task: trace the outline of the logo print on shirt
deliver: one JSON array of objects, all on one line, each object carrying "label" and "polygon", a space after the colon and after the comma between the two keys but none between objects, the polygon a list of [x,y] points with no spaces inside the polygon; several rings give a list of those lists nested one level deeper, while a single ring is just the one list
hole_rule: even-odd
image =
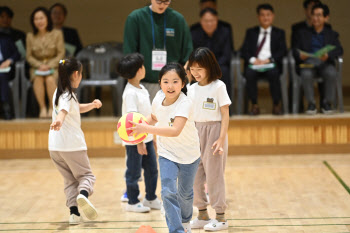
[{"label": "logo print on shirt", "polygon": [[174,119],[172,118],[170,118],[169,126],[172,127],[173,127]]}]

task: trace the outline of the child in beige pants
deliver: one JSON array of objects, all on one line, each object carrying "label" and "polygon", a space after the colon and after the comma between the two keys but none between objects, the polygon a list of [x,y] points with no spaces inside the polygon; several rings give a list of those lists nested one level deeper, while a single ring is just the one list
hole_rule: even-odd
[{"label": "child in beige pants", "polygon": [[66,204],[70,209],[70,213],[69,224],[79,224],[82,220],[77,207],[81,208],[88,219],[92,220],[97,218],[97,211],[88,199],[93,192],[93,186],[95,182],[95,177],[92,173],[87,153],[87,148],[83,132],[81,129],[81,121],[80,114],[102,106],[102,104],[99,100],[95,100],[91,103],[87,104],[79,104],[76,96],[72,89],[78,87],[82,77],[82,64],[74,58],[69,58],[60,61],[58,72],[59,72],[58,85],[53,97],[53,105],[52,122],[49,133],[49,150],[52,160],[64,179],[64,189],[66,196]]}]

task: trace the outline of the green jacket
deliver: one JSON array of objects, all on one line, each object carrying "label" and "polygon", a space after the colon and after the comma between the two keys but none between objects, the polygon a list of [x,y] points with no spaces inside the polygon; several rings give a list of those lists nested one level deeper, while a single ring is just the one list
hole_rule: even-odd
[{"label": "green jacket", "polygon": [[[156,49],[164,49],[164,18],[166,14],[166,40],[167,62],[177,62],[184,65],[193,49],[193,45],[189,28],[183,16],[178,12],[168,7],[167,10],[162,14],[158,14],[152,11],[155,34],[155,45]],[[133,11],[127,18],[124,29],[124,37],[123,48],[124,54],[127,54],[137,52],[141,53],[144,57],[145,61],[146,75],[144,81],[157,84],[159,71],[152,71],[152,56],[153,42],[152,31],[151,14],[149,6],[147,6]]]}]

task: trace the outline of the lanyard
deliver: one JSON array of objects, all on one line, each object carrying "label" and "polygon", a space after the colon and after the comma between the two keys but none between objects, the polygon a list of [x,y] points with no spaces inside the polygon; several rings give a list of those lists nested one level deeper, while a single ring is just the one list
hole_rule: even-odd
[{"label": "lanyard", "polygon": [[[155,44],[155,32],[154,25],[153,16],[153,12],[150,7],[151,19],[152,29],[153,45],[153,49],[156,49]],[[164,12],[164,50],[166,50],[166,12]]]}]

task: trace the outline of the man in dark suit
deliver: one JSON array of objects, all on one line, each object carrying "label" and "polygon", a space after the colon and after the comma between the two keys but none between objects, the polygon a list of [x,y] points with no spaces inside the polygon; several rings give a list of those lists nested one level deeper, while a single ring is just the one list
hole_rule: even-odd
[{"label": "man in dark suit", "polygon": [[24,49],[25,47],[26,36],[24,32],[16,29],[12,27],[12,20],[14,16],[14,14],[12,10],[8,7],[7,6],[4,6],[0,7],[0,32],[6,34],[11,38],[13,42],[18,44],[20,42],[23,44],[18,46],[23,46]]},{"label": "man in dark suit", "polygon": [[[315,102],[313,84],[315,76],[319,74],[324,81],[323,99],[321,105],[322,113],[332,113],[332,104],[335,97],[336,70],[334,61],[336,57],[343,55],[343,49],[338,38],[339,34],[331,29],[331,28],[325,25],[329,18],[329,9],[327,5],[319,3],[313,6],[312,11],[312,28],[305,28],[298,30],[293,49],[293,55],[297,64],[297,71],[301,76],[304,92],[308,102],[307,114],[314,114],[317,112]],[[312,54],[326,46],[327,45],[332,45],[336,47],[319,58],[313,57],[300,52],[303,51]]]},{"label": "man in dark suit", "polygon": [[[298,30],[312,27],[312,9],[315,4],[318,4],[322,2],[319,0],[304,0],[303,5],[305,15],[305,19],[292,25],[291,30],[291,48],[293,48],[296,40],[295,36],[296,37]],[[289,101],[290,111],[292,111],[292,103],[293,99],[292,96],[293,86],[292,79],[290,79],[289,82]],[[303,95],[303,92],[300,92],[300,94],[299,113],[300,113],[304,111]],[[322,102],[323,96],[323,91],[321,91],[324,88],[323,83],[318,83],[318,87],[320,91],[320,97],[320,102]],[[331,28],[331,24],[326,24],[324,25]]]},{"label": "man in dark suit", "polygon": [[[229,31],[230,38],[231,52],[234,52],[234,48],[233,33],[232,27],[230,23],[220,20],[218,20],[218,27],[222,27]],[[206,8],[211,8],[217,11],[217,1],[215,0],[200,0],[200,11],[201,11]],[[201,28],[201,26],[200,22],[193,24],[190,28],[191,31],[198,30],[196,29]]]},{"label": "man in dark suit", "polygon": [[216,10],[212,8],[204,8],[200,13],[200,27],[191,30],[193,45],[194,49],[201,47],[207,47],[214,53],[217,60],[220,66],[222,73],[221,80],[226,84],[226,88],[229,96],[231,99],[231,91],[230,68],[230,64],[232,53],[232,46],[230,42],[231,32],[228,28],[223,26],[218,23],[218,14]]},{"label": "man in dark suit", "polygon": [[[257,80],[262,77],[267,78],[269,82],[270,90],[273,101],[273,108],[272,113],[276,115],[282,114],[280,100],[281,102],[280,76],[282,69],[282,60],[286,53],[286,47],[285,34],[284,30],[272,26],[274,18],[274,12],[273,7],[269,4],[262,4],[257,7],[258,20],[260,25],[247,30],[243,44],[240,51],[241,53],[241,58],[243,58],[245,67],[244,76],[247,81],[247,85],[246,85],[248,96],[252,104],[250,115],[258,115],[260,112],[257,99]],[[271,67],[268,69],[260,69],[252,65],[265,65],[269,63]]]},{"label": "man in dark suit", "polygon": [[68,13],[67,9],[64,5],[60,3],[56,3],[50,7],[50,11],[53,24],[54,28],[57,29],[62,30],[64,36],[64,40],[66,44],[66,49],[67,47],[67,43],[71,48],[75,48],[74,54],[70,54],[70,51],[67,51],[67,55],[70,56],[76,55],[82,48],[82,46],[80,38],[76,29],[64,26],[64,22]]},{"label": "man in dark suit", "polygon": [[8,83],[11,77],[11,71],[6,71],[6,68],[11,67],[12,71],[14,68],[14,64],[20,57],[20,56],[14,43],[10,37],[6,34],[0,32],[0,71],[1,69],[0,76],[0,99],[2,107],[4,119],[8,120],[13,118],[11,111],[11,108],[9,102],[9,87]]}]

